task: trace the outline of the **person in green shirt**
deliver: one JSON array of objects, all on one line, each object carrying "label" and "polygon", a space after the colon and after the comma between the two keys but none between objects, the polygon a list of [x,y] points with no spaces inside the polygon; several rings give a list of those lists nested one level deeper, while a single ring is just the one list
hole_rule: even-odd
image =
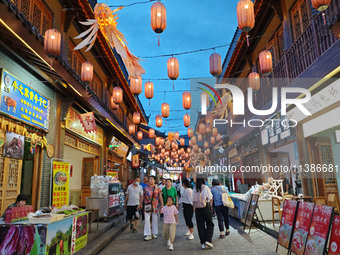
[{"label": "person in green shirt", "polygon": [[167,179],[166,182],[166,186],[162,189],[162,193],[163,201],[167,201],[167,197],[169,197],[171,196],[175,202],[177,209],[179,208],[178,203],[178,199],[177,192],[176,188],[172,187],[172,181],[171,179]]}]

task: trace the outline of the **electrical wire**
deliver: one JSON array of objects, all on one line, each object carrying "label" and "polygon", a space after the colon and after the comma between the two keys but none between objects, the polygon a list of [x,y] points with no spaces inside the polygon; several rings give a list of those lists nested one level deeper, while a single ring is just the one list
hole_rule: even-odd
[{"label": "electrical wire", "polygon": [[160,0],[150,0],[146,1],[136,2],[130,4],[124,5],[109,5],[109,7],[117,8],[122,7],[130,7],[135,5],[146,4],[152,2],[157,2]]}]

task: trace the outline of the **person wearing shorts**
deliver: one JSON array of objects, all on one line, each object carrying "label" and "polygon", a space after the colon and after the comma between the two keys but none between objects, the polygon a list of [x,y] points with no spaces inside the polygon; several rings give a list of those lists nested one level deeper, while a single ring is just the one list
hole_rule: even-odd
[{"label": "person wearing shorts", "polygon": [[[130,228],[135,234],[137,231],[137,226],[139,217],[138,216],[138,210],[142,208],[143,196],[143,190],[141,185],[139,185],[140,179],[139,177],[136,177],[134,181],[131,185],[129,185],[126,193],[125,206],[127,215],[127,219],[129,220],[131,224]],[[133,218],[135,218],[135,222],[133,225]]]}]

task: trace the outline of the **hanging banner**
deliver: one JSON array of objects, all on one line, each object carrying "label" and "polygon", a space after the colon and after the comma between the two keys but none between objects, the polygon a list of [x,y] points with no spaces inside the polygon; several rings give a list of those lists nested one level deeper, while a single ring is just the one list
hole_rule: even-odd
[{"label": "hanging banner", "polygon": [[135,154],[137,155],[133,155],[132,158],[132,167],[136,168],[140,166],[139,155],[140,154]]},{"label": "hanging banner", "polygon": [[328,255],[340,255],[340,215],[335,215],[334,218],[333,222],[329,248]]},{"label": "hanging banner", "polygon": [[281,220],[279,231],[278,244],[279,244],[288,250],[290,245],[293,227],[294,225],[294,221],[296,213],[297,205],[297,201],[285,199],[283,209]]},{"label": "hanging banner", "polygon": [[90,112],[86,113],[78,115],[78,116],[83,127],[85,132],[87,133],[92,132],[96,132],[97,130],[95,120],[94,112]]},{"label": "hanging banner", "polygon": [[44,130],[48,132],[49,130],[50,104],[50,100],[46,98],[26,85],[9,73],[3,69],[1,69],[1,98],[0,111],[13,117],[30,125]]},{"label": "hanging banner", "polygon": [[298,255],[302,255],[304,251],[307,239],[309,229],[313,213],[314,205],[313,203],[304,202],[300,201],[302,202],[299,202],[297,214],[295,223],[295,227],[293,233],[293,237],[291,247],[291,251]]},{"label": "hanging banner", "polygon": [[325,254],[330,228],[331,219],[332,217],[334,208],[332,207],[319,205],[315,205],[314,210],[313,216],[309,231],[306,247],[304,254],[309,255],[320,255]]},{"label": "hanging banner", "polygon": [[60,161],[52,160],[52,203],[53,207],[55,207],[59,208],[66,204],[67,206],[69,203],[69,190],[70,168],[70,163],[68,162],[64,162]]}]

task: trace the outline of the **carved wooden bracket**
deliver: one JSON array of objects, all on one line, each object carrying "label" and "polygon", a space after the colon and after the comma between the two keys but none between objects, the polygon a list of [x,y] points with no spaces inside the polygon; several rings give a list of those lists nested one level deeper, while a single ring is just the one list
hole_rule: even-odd
[{"label": "carved wooden bracket", "polygon": [[65,120],[66,117],[68,112],[69,107],[71,106],[74,101],[74,98],[63,98],[61,104],[61,121]]}]

